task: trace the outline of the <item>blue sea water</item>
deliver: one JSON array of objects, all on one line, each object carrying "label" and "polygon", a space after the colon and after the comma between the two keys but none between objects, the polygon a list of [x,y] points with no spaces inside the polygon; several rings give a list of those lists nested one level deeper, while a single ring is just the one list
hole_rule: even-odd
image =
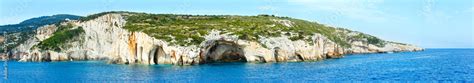
[{"label": "blue sea water", "polygon": [[3,79],[4,73],[3,62],[0,62],[2,68],[0,77],[2,78],[0,82],[18,82],[45,81],[49,82],[100,81],[142,81],[175,82],[255,82],[289,82],[312,81],[318,81],[322,80],[329,81],[340,81],[342,80],[349,81],[353,80],[358,81],[371,81],[375,80],[390,81],[465,81],[474,82],[474,49],[429,49],[419,52],[408,52],[384,54],[366,54],[348,55],[343,58],[312,62],[298,62],[276,63],[219,63],[189,66],[155,65],[128,65],[108,64],[103,61],[46,62],[20,62],[8,61],[8,80]]}]

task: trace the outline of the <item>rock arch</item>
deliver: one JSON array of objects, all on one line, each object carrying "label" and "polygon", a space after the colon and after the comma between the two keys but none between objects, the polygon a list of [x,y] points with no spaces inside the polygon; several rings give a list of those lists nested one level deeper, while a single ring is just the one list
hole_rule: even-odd
[{"label": "rock arch", "polygon": [[51,61],[51,54],[52,53],[48,52],[44,55],[43,60],[44,61]]},{"label": "rock arch", "polygon": [[163,49],[163,47],[158,45],[157,45],[155,46],[154,46],[150,53],[149,60],[151,65],[152,64],[170,64],[171,62],[171,57],[167,55]]},{"label": "rock arch", "polygon": [[42,55],[39,53],[32,53],[34,54],[30,57],[32,57],[31,60],[33,61],[37,61],[38,60],[38,56]]},{"label": "rock arch", "polygon": [[279,58],[280,52],[279,54],[280,48],[279,47],[275,47],[274,50],[274,57],[276,62],[280,62]]},{"label": "rock arch", "polygon": [[206,47],[205,54],[205,62],[247,62],[247,60],[241,47],[237,44],[233,42],[229,41],[218,40],[216,41],[211,41],[212,43]]}]

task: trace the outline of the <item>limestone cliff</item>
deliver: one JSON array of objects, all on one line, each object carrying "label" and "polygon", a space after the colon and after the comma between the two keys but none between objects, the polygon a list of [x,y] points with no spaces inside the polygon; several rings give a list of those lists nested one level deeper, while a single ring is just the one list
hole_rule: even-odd
[{"label": "limestone cliff", "polygon": [[[127,64],[163,64],[190,65],[217,62],[276,62],[299,61],[313,61],[322,60],[330,58],[341,58],[344,54],[363,53],[397,52],[408,51],[419,51],[424,49],[411,45],[380,40],[374,43],[374,37],[362,33],[339,28],[334,28],[331,34],[336,34],[336,36],[329,36],[323,32],[310,32],[313,34],[300,33],[291,31],[293,27],[297,28],[302,26],[295,22],[300,20],[288,20],[276,17],[260,17],[265,19],[269,18],[268,21],[261,21],[268,23],[264,27],[279,27],[284,28],[277,33],[287,32],[284,34],[274,34],[271,36],[264,35],[236,34],[228,29],[206,28],[206,32],[199,31],[193,32],[193,26],[186,26],[178,24],[156,24],[167,26],[183,28],[183,33],[161,34],[158,32],[151,32],[146,30],[160,31],[159,27],[149,23],[139,23],[131,18],[136,15],[141,15],[136,13],[121,12],[119,13],[106,13],[95,15],[87,20],[75,20],[64,22],[58,25],[49,25],[38,28],[36,35],[14,49],[12,53],[18,56],[19,61],[54,61],[77,60],[107,60],[112,63]],[[75,30],[79,31],[75,35],[64,34],[68,37],[63,38],[59,37],[60,41],[53,40],[61,32],[68,33]],[[179,19],[210,19],[205,17],[182,15]],[[207,25],[215,27],[219,25],[213,21],[206,21]],[[64,42],[59,45],[54,45],[48,44],[49,41]],[[221,21],[225,18],[235,18],[231,16],[218,17]],[[159,28],[148,28],[142,26],[155,27]],[[140,26],[134,28],[130,28],[130,26]],[[66,30],[63,26],[69,26]],[[228,24],[232,27],[237,25]],[[166,20],[161,20],[160,22],[166,22]],[[243,24],[246,25],[255,26],[251,24]],[[156,17],[157,19],[166,17]],[[182,34],[186,34],[182,39]],[[237,31],[242,29],[235,28]],[[273,33],[270,29],[268,32]],[[342,37],[337,39],[334,37]]]}]

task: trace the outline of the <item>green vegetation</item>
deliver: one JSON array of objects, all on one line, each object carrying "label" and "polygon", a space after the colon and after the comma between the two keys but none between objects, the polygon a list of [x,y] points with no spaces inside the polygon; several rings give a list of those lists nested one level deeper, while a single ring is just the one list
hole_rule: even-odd
[{"label": "green vegetation", "polygon": [[104,12],[91,15],[87,16],[88,17],[83,17],[78,20],[82,21],[87,21],[97,18],[106,14],[113,13],[127,13],[124,11],[110,11],[108,12]]},{"label": "green vegetation", "polygon": [[375,45],[379,47],[381,47],[385,46],[386,43],[382,40],[376,37],[365,34],[360,33],[360,34],[357,35],[352,38],[363,39],[367,40],[368,43],[371,44]]},{"label": "green vegetation", "polygon": [[[223,31],[220,33],[229,33],[237,36],[241,39],[252,41],[257,41],[261,36],[266,37],[277,37],[283,35],[290,36],[290,40],[294,41],[298,40],[311,41],[310,36],[314,35],[314,33],[319,33],[326,37],[332,41],[343,47],[350,47],[350,44],[346,41],[351,41],[351,39],[364,39],[368,41],[368,43],[383,47],[386,42],[370,35],[363,34],[355,36],[354,37],[346,35],[347,33],[339,31],[345,31],[354,32],[346,29],[330,27],[315,22],[311,22],[303,20],[286,17],[279,17],[272,15],[266,15],[264,14],[256,16],[246,16],[224,15],[187,15],[165,14],[154,14],[140,13],[117,11],[113,11],[111,12],[104,12],[88,16],[80,19],[81,21],[85,21],[96,18],[103,15],[111,13],[123,13],[127,22],[126,26],[124,28],[130,31],[134,31],[143,32],[158,39],[162,39],[169,42],[173,45],[187,46],[188,45],[195,45],[199,44],[205,40],[203,36],[208,34],[212,30],[216,30]],[[289,22],[291,26],[287,26]]]},{"label": "green vegetation", "polygon": [[64,45],[70,41],[73,41],[75,37],[76,39],[80,34],[84,33],[84,29],[83,31],[82,27],[77,27],[75,28],[72,24],[69,24],[65,25],[59,25],[57,30],[54,32],[52,36],[45,40],[41,42],[37,45],[34,47],[37,47],[43,50],[49,50],[60,51],[62,46],[63,48],[64,46]]},{"label": "green vegetation", "polygon": [[[335,28],[325,26],[314,22],[310,22],[302,20],[285,17],[278,17],[271,15],[245,16],[217,15],[185,15],[163,14],[130,13],[126,17],[127,23],[124,28],[130,31],[139,31],[144,32],[158,39],[162,39],[172,43],[171,44],[184,46],[189,45],[195,45],[201,43],[205,39],[201,36],[208,35],[208,31],[215,30],[224,31],[221,33],[230,33],[237,36],[241,39],[255,41],[259,39],[259,36],[268,37],[277,37],[283,34],[288,36],[292,33],[297,33],[291,36],[290,40],[302,40],[311,41],[310,36],[315,34],[313,33],[319,33],[325,36],[339,44],[345,47],[349,47],[349,44],[342,39],[338,37]],[[291,26],[285,25],[281,21],[291,22]],[[184,41],[189,40],[191,41]]]}]

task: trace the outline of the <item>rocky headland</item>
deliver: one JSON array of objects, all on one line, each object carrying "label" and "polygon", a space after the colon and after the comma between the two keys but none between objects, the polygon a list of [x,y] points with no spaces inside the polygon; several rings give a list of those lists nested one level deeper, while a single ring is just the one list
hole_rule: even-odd
[{"label": "rocky headland", "polygon": [[420,51],[424,49],[413,45],[382,40],[376,37],[366,34],[341,28],[337,28],[312,22],[286,17],[280,17],[269,15],[247,16],[219,15],[183,15],[161,14],[154,14],[127,12],[105,12],[84,17],[78,20],[70,20],[63,22],[43,26],[34,31],[34,34],[8,52],[11,54],[10,58],[20,61],[63,61],[86,60],[106,60],[111,63],[124,64],[163,64],[186,65],[192,65],[217,62],[285,62],[308,61],[317,61],[332,58],[341,58],[346,54],[369,53],[401,52],[408,51]]}]

